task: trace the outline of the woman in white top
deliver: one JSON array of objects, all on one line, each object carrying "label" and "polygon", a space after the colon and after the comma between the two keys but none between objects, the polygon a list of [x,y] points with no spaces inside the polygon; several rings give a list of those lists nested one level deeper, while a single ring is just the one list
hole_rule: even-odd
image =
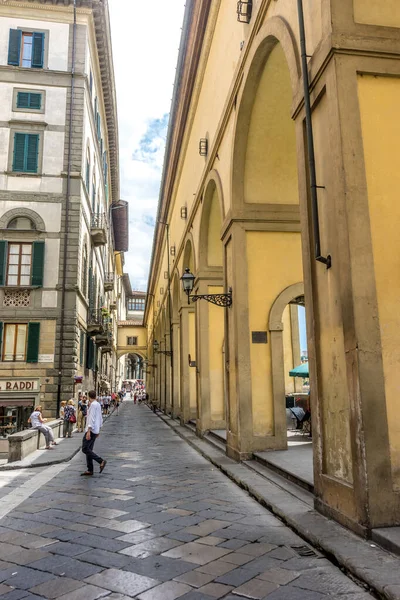
[{"label": "woman in white top", "polygon": [[55,441],[52,429],[48,426],[44,424],[46,420],[42,415],[42,407],[40,406],[36,406],[28,421],[31,423],[32,428],[36,429],[44,435],[46,443],[46,449],[52,449],[51,445],[58,445]]}]

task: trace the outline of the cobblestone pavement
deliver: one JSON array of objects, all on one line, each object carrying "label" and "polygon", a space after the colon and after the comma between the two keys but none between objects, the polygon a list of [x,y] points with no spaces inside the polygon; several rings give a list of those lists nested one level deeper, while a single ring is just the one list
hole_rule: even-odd
[{"label": "cobblestone pavement", "polygon": [[109,420],[96,444],[97,452],[109,460],[105,471],[89,479],[79,477],[84,468],[83,455],[78,455],[69,463],[46,468],[1,474],[0,565],[0,597],[6,600],[33,599],[92,600],[105,597],[110,600],[137,598],[141,600],[210,600],[214,599],[237,600],[246,598],[276,600],[366,600],[372,597],[241,490],[182,440],[146,407],[125,402],[118,415]]}]

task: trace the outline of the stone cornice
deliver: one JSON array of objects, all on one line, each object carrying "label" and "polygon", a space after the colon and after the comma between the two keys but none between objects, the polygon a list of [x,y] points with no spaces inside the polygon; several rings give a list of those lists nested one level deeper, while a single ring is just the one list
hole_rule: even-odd
[{"label": "stone cornice", "polygon": [[[107,124],[109,153],[109,169],[112,193],[111,202],[118,202],[120,192],[119,169],[119,150],[118,127],[116,93],[113,63],[111,35],[108,0],[76,0],[80,14],[88,14],[93,13],[98,57],[100,68]],[[61,11],[73,6],[73,0],[0,0],[0,6],[13,7],[51,11]]]}]

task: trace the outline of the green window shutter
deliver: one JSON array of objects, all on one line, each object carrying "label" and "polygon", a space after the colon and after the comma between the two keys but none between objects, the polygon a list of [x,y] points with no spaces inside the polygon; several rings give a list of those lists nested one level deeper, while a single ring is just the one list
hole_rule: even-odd
[{"label": "green window shutter", "polygon": [[31,64],[33,68],[43,68],[44,46],[44,33],[33,32],[32,60]]},{"label": "green window shutter", "polygon": [[32,279],[31,286],[43,286],[44,259],[45,247],[45,241],[34,241],[33,244],[32,274]]},{"label": "green window shutter", "polygon": [[18,92],[17,97],[17,108],[19,108],[24,109],[24,108],[28,109],[30,106],[29,107],[30,101],[30,94],[27,92]]},{"label": "green window shutter", "polygon": [[15,30],[11,29],[9,35],[8,63],[8,65],[19,66],[20,62],[20,58],[22,35],[22,30]]},{"label": "green window shutter", "polygon": [[83,331],[81,331],[80,334],[80,365],[83,366],[84,354],[84,349],[85,335]]},{"label": "green window shutter", "polygon": [[38,363],[39,350],[40,330],[40,323],[34,322],[30,322],[28,325],[28,333],[27,356],[26,361],[29,363]]},{"label": "green window shutter", "polygon": [[4,286],[6,281],[7,256],[7,248],[8,244],[7,241],[1,240],[0,243],[0,286]]},{"label": "green window shutter", "polygon": [[2,350],[3,332],[3,322],[0,322],[0,361],[2,357]]},{"label": "green window shutter", "polygon": [[41,108],[42,94],[38,93],[30,93],[29,96],[29,108],[33,110],[40,110]]},{"label": "green window shutter", "polygon": [[26,151],[26,172],[33,173],[38,173],[38,163],[39,141],[39,134],[27,134]]},{"label": "green window shutter", "polygon": [[14,144],[13,161],[13,165],[12,170],[18,172],[23,172],[25,164],[25,150],[26,140],[27,134],[19,133],[14,133]]}]

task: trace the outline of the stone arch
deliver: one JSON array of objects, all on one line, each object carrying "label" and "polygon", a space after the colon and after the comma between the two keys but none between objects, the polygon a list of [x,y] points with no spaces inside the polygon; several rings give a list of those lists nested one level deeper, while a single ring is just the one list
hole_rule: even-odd
[{"label": "stone arch", "polygon": [[25,217],[30,219],[34,224],[37,231],[41,232],[45,232],[46,230],[44,221],[40,215],[36,212],[28,208],[21,207],[12,209],[3,214],[0,220],[0,229],[6,229],[9,222],[13,219],[19,217]]},{"label": "stone arch", "polygon": [[[201,217],[199,243],[198,261],[200,270],[215,266],[222,267],[223,263],[223,250],[222,243],[220,239],[220,233],[225,214],[223,197],[222,184],[219,174],[216,170],[211,170],[205,184],[203,198],[203,205]],[[210,239],[211,235],[216,243],[219,244],[219,249],[211,248]]]},{"label": "stone arch", "polygon": [[300,282],[289,286],[281,292],[274,302],[269,313],[268,328],[271,347],[272,376],[273,403],[275,419],[275,436],[280,439],[279,447],[284,447],[286,444],[286,423],[285,404],[283,400],[285,396],[284,346],[283,335],[284,329],[282,319],[284,310],[289,303],[300,296],[304,296],[304,284]]},{"label": "stone arch", "polygon": [[301,78],[300,58],[293,33],[286,22],[280,17],[273,17],[267,21],[258,33],[248,59],[248,65],[244,75],[244,84],[240,95],[237,101],[238,108],[235,126],[235,139],[233,151],[232,188],[232,207],[243,207],[245,199],[245,169],[248,145],[248,139],[252,114],[257,92],[264,70],[273,51],[278,45],[282,49],[289,75],[291,91],[291,100],[290,105],[293,111],[294,98],[298,95]]}]

